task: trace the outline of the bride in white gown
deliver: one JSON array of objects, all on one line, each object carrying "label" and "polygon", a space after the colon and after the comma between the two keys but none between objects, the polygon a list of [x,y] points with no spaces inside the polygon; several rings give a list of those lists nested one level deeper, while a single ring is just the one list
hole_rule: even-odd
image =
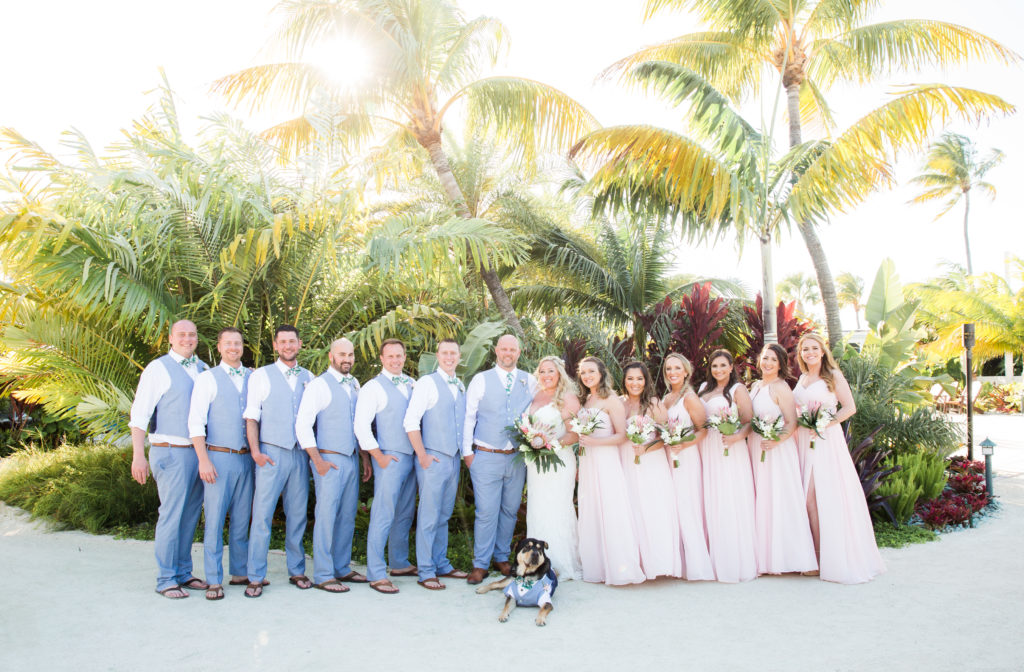
[{"label": "bride in white gown", "polygon": [[537,392],[528,411],[537,421],[553,428],[552,434],[564,447],[555,453],[565,465],[541,473],[533,463],[527,463],[527,536],[545,541],[549,544],[547,555],[561,580],[582,579],[582,571],[580,562],[576,512],[573,502],[576,480],[577,462],[572,449],[566,446],[576,443],[577,435],[567,431],[565,423],[579,411],[580,407],[574,384],[567,375],[561,360],[553,355],[540,360],[535,375],[538,382]]}]

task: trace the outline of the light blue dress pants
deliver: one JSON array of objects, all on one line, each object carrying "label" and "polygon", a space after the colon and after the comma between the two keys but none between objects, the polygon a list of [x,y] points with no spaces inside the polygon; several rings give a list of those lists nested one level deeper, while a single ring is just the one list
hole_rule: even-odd
[{"label": "light blue dress pants", "polygon": [[191,549],[203,502],[203,488],[198,476],[198,457],[192,447],[167,447],[151,446],[149,456],[151,470],[157,486],[160,503],[155,531],[155,555],[158,567],[157,590],[161,591],[185,583],[192,575],[192,564]]},{"label": "light blue dress pants", "polygon": [[276,464],[255,468],[255,483],[252,522],[249,541],[248,576],[250,582],[258,583],[266,578],[272,519],[279,498],[283,498],[283,507],[286,518],[285,544],[287,569],[290,576],[304,575],[305,569],[305,554],[302,541],[307,521],[307,506],[309,490],[309,458],[301,448],[287,449],[261,443],[261,450]]},{"label": "light blue dress pants", "polygon": [[395,456],[399,460],[390,462],[386,468],[382,468],[373,460],[374,484],[374,494],[367,537],[367,579],[373,581],[386,578],[385,546],[387,546],[391,569],[400,569],[410,566],[408,556],[409,544],[408,540],[415,512],[416,484],[413,466],[415,455],[383,450],[383,454]]},{"label": "light blue dress pants", "polygon": [[214,484],[204,483],[204,508],[205,512],[204,553],[206,581],[211,585],[223,584],[223,531],[226,517],[230,511],[229,540],[229,571],[231,576],[247,576],[249,533],[254,487],[254,463],[249,454],[226,453],[210,451],[208,455],[217,473],[217,478]]},{"label": "light blue dress pants", "polygon": [[452,571],[453,567],[447,557],[448,543],[448,522],[453,512],[460,471],[460,455],[448,456],[436,451],[427,449],[427,455],[439,459],[424,470],[415,459],[415,471],[419,494],[416,528],[416,552],[419,580],[423,581]]},{"label": "light blue dress pants", "polygon": [[474,568],[488,569],[492,559],[497,562],[508,561],[512,537],[521,503],[526,476],[525,464],[514,460],[516,454],[499,454],[476,450],[470,470],[475,502],[474,547]]},{"label": "light blue dress pants", "polygon": [[329,580],[347,575],[352,571],[350,566],[359,490],[359,460],[358,453],[349,456],[321,453],[324,460],[337,466],[337,469],[329,469],[326,475],[322,476],[311,465],[316,495],[313,541],[314,583],[321,584]]}]

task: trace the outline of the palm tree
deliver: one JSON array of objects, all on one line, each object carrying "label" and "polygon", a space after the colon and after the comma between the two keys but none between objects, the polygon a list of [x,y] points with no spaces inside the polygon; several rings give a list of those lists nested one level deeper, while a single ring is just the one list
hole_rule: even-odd
[{"label": "palm tree", "polygon": [[798,272],[787,276],[780,281],[776,287],[776,292],[783,301],[795,301],[797,310],[800,314],[806,314],[806,305],[820,302],[820,297],[815,281],[801,272]]},{"label": "palm tree", "polygon": [[[880,3],[876,0],[808,0],[794,3],[775,0],[647,0],[645,14],[647,19],[664,10],[693,10],[709,27],[708,31],[683,35],[635,53],[613,67],[625,71],[644,61],[667,61],[684,65],[708,80],[732,102],[769,95],[761,86],[776,80],[786,93],[790,148],[799,147],[803,141],[803,124],[810,122],[828,130],[835,126],[824,92],[838,81],[851,81],[863,85],[896,71],[911,71],[930,66],[945,66],[977,58],[990,58],[1007,64],[1019,61],[1019,56],[998,42],[962,26],[938,21],[912,19],[872,24],[865,23],[870,14]],[[834,281],[810,212],[795,212],[795,221],[811,256],[823,300],[830,343],[836,346],[843,336]],[[924,118],[894,115],[884,120],[893,132],[904,131],[916,136]],[[949,99],[942,96],[922,101],[924,116],[948,110]],[[987,95],[960,88],[964,103],[985,105]]]},{"label": "palm tree", "polygon": [[973,142],[968,137],[947,131],[930,147],[923,168],[925,172],[913,178],[911,182],[925,189],[910,202],[921,203],[937,200],[945,200],[944,209],[936,216],[936,220],[951,210],[962,198],[964,202],[963,232],[965,248],[967,275],[973,275],[968,229],[968,219],[970,208],[970,193],[972,189],[983,191],[991,198],[995,197],[996,189],[982,178],[1005,158],[1003,152],[993,148],[988,156],[981,160]]},{"label": "palm tree", "polygon": [[862,302],[865,288],[864,279],[849,272],[840,273],[836,278],[837,292],[837,297],[841,306],[849,305],[854,309],[857,329],[861,329],[860,316],[860,312],[864,306]]},{"label": "palm tree", "polygon": [[[494,64],[505,40],[503,24],[490,17],[467,19],[450,0],[292,0],[278,5],[286,18],[276,38],[285,51],[286,61],[256,66],[219,79],[214,88],[236,103],[248,100],[254,106],[283,101],[301,106],[317,96],[329,95],[346,114],[338,129],[356,142],[388,130],[390,136],[383,144],[393,147],[419,146],[425,151],[449,201],[459,217],[471,219],[466,199],[453,172],[441,137],[444,126],[455,109],[463,112],[473,125],[490,125],[529,156],[541,145],[564,145],[596,126],[596,121],[582,106],[562,92],[536,81],[507,77],[480,77],[481,69]],[[305,52],[325,39],[359,39],[373,52],[374,68],[363,84],[342,90],[317,66],[301,61]],[[475,265],[502,316],[520,337],[524,333],[492,261],[485,257]],[[308,145],[309,124],[300,117],[269,130],[268,134],[290,149]]]}]

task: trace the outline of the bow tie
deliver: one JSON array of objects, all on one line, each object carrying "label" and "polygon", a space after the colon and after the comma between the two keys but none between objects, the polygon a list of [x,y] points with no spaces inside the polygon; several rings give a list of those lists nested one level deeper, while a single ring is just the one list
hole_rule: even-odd
[{"label": "bow tie", "polygon": [[183,367],[187,367],[195,365],[198,361],[196,356],[194,355],[183,359],[179,362]]},{"label": "bow tie", "polygon": [[298,364],[292,368],[286,369],[285,373],[289,376],[298,376],[302,369]]},{"label": "bow tie", "polygon": [[355,381],[354,376],[348,375],[342,375],[340,381],[343,384],[350,384],[354,382]]},{"label": "bow tie", "polygon": [[244,373],[244,367],[235,368],[227,366],[229,376],[234,376],[243,377]]},{"label": "bow tie", "polygon": [[393,376],[392,380],[393,384],[397,385],[402,384],[407,384],[412,382],[411,379],[403,375]]},{"label": "bow tie", "polygon": [[451,385],[458,385],[460,382],[458,378],[454,376],[450,377],[450,378],[446,376],[446,381]]}]

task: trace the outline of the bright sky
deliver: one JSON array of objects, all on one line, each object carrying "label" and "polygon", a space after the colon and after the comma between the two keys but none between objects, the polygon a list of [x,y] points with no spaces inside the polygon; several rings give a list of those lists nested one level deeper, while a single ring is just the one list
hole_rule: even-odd
[{"label": "bright sky", "polygon": [[[83,131],[96,147],[108,144],[153,101],[146,93],[159,86],[161,66],[183,102],[179,112],[188,130],[200,127],[199,117],[224,106],[206,93],[211,80],[260,61],[259,52],[276,23],[269,13],[276,0],[178,0],[174,3],[147,3],[136,0],[44,0],[0,5],[0,24],[5,26],[4,96],[0,97],[0,126],[10,126],[49,149],[56,149],[60,131],[73,127]],[[511,33],[511,51],[500,71],[548,82],[582,101],[603,124],[651,123],[679,129],[678,116],[655,101],[641,99],[595,78],[607,65],[647,44],[696,29],[696,24],[683,15],[663,14],[647,24],[641,23],[643,0],[461,0],[467,16],[486,14],[502,19]],[[906,205],[914,192],[904,183],[919,170],[921,157],[908,155],[898,164],[901,186],[890,192],[871,196],[865,204],[822,227],[822,238],[834,275],[849,270],[863,277],[869,287],[882,258],[892,257],[905,283],[938,274],[941,260],[964,262],[961,208],[934,222],[939,207]],[[1019,186],[1024,170],[1024,110],[1015,116],[981,125],[958,125],[953,129],[973,137],[980,148],[1000,147],[1008,156],[988,177],[1000,192],[994,202],[973,199],[970,219],[972,254],[976,272],[1003,272],[1006,252],[1024,257],[1024,190]],[[876,20],[910,17],[939,19],[971,26],[1024,54],[1024,3],[1001,0],[892,0]],[[1024,67],[973,65],[945,73],[932,72],[895,79],[892,84],[942,81],[997,93],[1019,107],[1024,106]],[[678,263],[683,271],[715,276],[738,276],[754,289],[760,285],[757,246],[750,244],[738,259],[734,242],[725,242],[711,251],[681,249]],[[834,90],[829,97],[842,128],[884,100],[885,84],[869,88]],[[794,272],[813,273],[811,262],[796,231],[775,249],[775,280]],[[269,126],[275,119],[253,119],[255,128]],[[761,114],[757,107],[745,111],[753,119]]]}]

